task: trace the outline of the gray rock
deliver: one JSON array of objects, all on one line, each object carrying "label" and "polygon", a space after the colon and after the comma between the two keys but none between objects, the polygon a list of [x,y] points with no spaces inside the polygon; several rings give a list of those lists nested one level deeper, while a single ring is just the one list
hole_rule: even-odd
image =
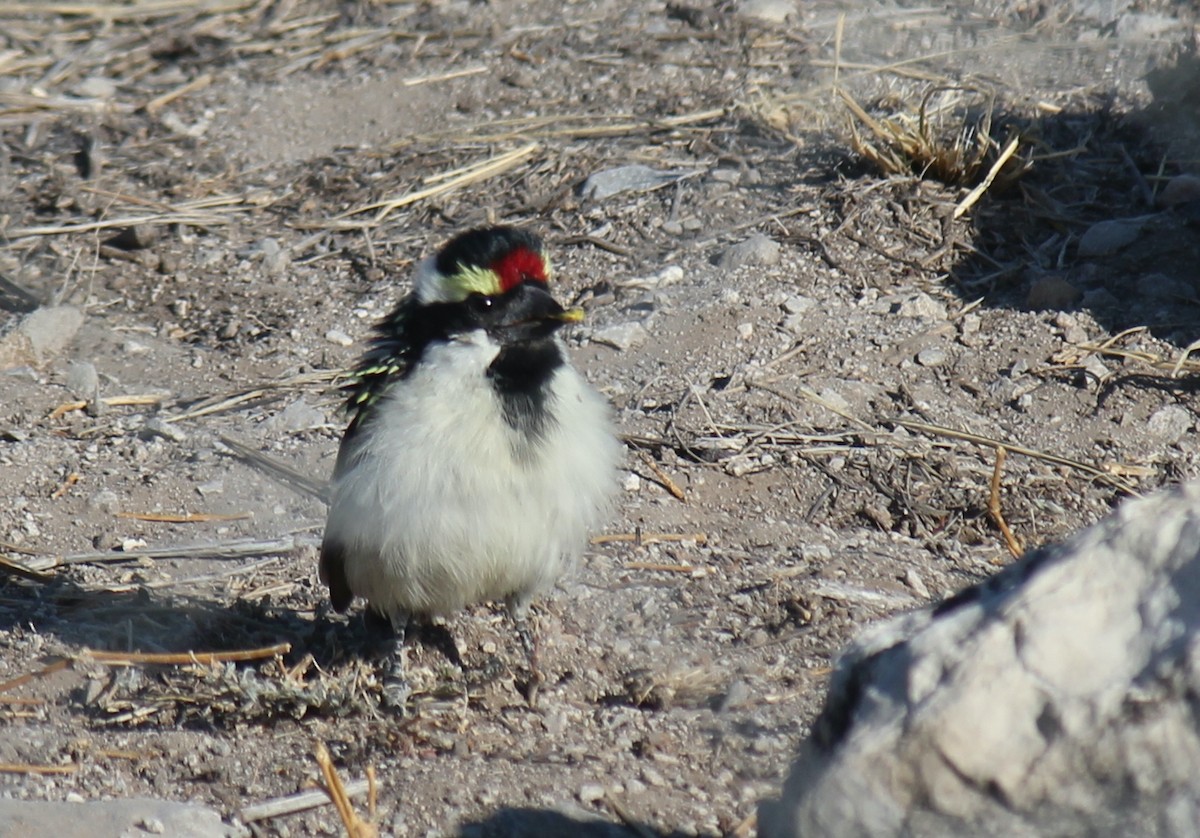
[{"label": "gray rock", "polygon": [[737,16],[742,18],[777,24],[784,23],[790,17],[797,15],[796,3],[792,0],[742,0],[737,7]]},{"label": "gray rock", "polygon": [[782,304],[784,311],[790,315],[800,314],[812,310],[816,305],[816,300],[810,297],[799,295],[790,295]]},{"label": "gray rock", "polygon": [[17,327],[0,339],[0,369],[30,364],[35,366],[40,365],[61,352],[72,340],[83,323],[84,316],[79,309],[69,306],[51,306],[39,308],[28,314]]},{"label": "gray rock", "polygon": [[138,835],[161,834],[199,838],[235,838],[250,835],[245,829],[224,824],[218,812],[198,805],[138,798],[77,803],[65,802],[43,802],[0,799],[0,834],[15,836],[64,836],[85,834],[90,838],[121,838]]},{"label": "gray rock", "polygon": [[323,410],[307,403],[305,399],[301,397],[292,402],[279,413],[268,420],[267,425],[272,428],[293,432],[301,431],[324,426],[329,421]]},{"label": "gray rock", "polygon": [[1113,254],[1127,246],[1137,239],[1142,229],[1142,222],[1134,219],[1116,219],[1103,221],[1093,225],[1082,235],[1078,247],[1078,255],[1083,258],[1094,257]]},{"label": "gray rock", "polygon": [[142,436],[146,438],[159,437],[174,442],[182,442],[187,440],[187,432],[177,425],[166,421],[158,417],[153,417],[146,420],[141,430]]},{"label": "gray rock", "polygon": [[261,254],[265,271],[270,276],[278,276],[285,272],[290,264],[290,252],[281,246],[277,239],[268,237],[259,241],[256,246],[257,252]]},{"label": "gray rock", "polygon": [[745,266],[769,266],[776,265],[780,262],[781,254],[781,245],[761,233],[756,233],[747,239],[726,249],[720,257],[719,266],[725,270],[732,270]]},{"label": "gray rock", "polygon": [[937,346],[932,346],[921,349],[916,356],[917,363],[926,367],[934,367],[939,366],[945,363],[948,357],[945,349]]},{"label": "gray rock", "polygon": [[937,320],[944,320],[947,316],[946,309],[944,305],[924,292],[918,292],[896,300],[893,310],[896,315],[903,317]]},{"label": "gray rock", "polygon": [[99,398],[99,376],[95,366],[91,362],[81,361],[72,363],[68,369],[66,383],[67,390],[78,399],[91,401]]},{"label": "gray rock", "polygon": [[1163,188],[1158,197],[1158,201],[1161,206],[1170,207],[1183,203],[1200,200],[1200,176],[1189,174],[1181,174],[1170,179]]},{"label": "gray rock", "polygon": [[614,325],[598,330],[592,334],[591,338],[593,342],[605,344],[622,351],[627,350],[643,343],[648,338],[648,331],[644,323],[635,321]]},{"label": "gray rock", "polygon": [[88,501],[88,506],[90,510],[102,513],[108,515],[116,515],[120,510],[120,498],[116,493],[108,489],[101,489],[92,495]]},{"label": "gray rock", "polygon": [[625,192],[652,189],[681,177],[681,173],[663,171],[639,164],[631,164],[597,172],[589,176],[579,190],[583,198],[600,201]]},{"label": "gray rock", "polygon": [[839,662],[824,708],[785,785],[781,800],[766,802],[759,812],[760,835],[769,838],[804,836],[1173,836],[1196,835],[1200,812],[1200,731],[1193,702],[1200,689],[1200,484],[1191,484],[1152,497],[1127,502],[1114,514],[1062,544],[1033,552],[991,580],[934,606],[889,621],[862,634]]},{"label": "gray rock", "polygon": [[1111,376],[1111,372],[1103,362],[1100,357],[1094,354],[1090,354],[1084,360],[1082,366],[1087,373],[1094,377],[1098,383],[1103,383]]},{"label": "gray rock", "polygon": [[1163,407],[1154,412],[1149,419],[1147,425],[1147,431],[1158,440],[1168,444],[1178,442],[1183,436],[1194,424],[1194,417],[1191,411],[1180,405],[1172,404]]}]

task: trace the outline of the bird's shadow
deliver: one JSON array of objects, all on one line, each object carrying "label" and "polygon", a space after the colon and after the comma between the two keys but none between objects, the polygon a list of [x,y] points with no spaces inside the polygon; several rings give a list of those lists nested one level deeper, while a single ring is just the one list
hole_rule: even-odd
[{"label": "bird's shadow", "polygon": [[[28,672],[59,660],[87,663],[96,653],[114,653],[138,664],[143,677],[123,679],[119,696],[126,702],[163,703],[173,694],[191,695],[193,700],[179,703],[177,722],[201,717],[205,723],[255,721],[269,725],[275,716],[378,715],[377,668],[393,648],[393,634],[385,621],[369,619],[369,613],[335,614],[315,591],[304,590],[285,601],[234,599],[134,586],[89,587],[68,571],[33,579],[11,574],[0,575],[0,630],[15,661],[29,650]],[[406,641],[437,668],[441,660],[459,675],[434,684],[434,701],[445,691],[474,693],[512,672],[509,665],[494,656],[465,663],[450,629],[441,624],[413,622]],[[74,707],[102,716],[112,708],[95,707],[80,693],[67,697]],[[145,659],[144,655],[169,655],[176,659],[167,663]],[[209,656],[202,665],[194,665],[193,655]],[[254,700],[237,701],[244,693]]]},{"label": "bird's shadow", "polygon": [[572,812],[525,807],[512,809],[506,807],[481,820],[463,824],[457,834],[458,838],[649,838],[680,838],[684,834],[677,831],[663,832],[642,823],[615,823],[603,820],[585,811]]}]

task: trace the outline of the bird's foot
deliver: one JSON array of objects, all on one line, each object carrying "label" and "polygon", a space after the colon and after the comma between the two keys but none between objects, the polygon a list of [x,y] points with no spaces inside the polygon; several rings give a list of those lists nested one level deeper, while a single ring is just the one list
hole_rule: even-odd
[{"label": "bird's foot", "polygon": [[526,620],[519,620],[516,624],[517,635],[524,650],[529,668],[529,679],[523,686],[522,691],[527,702],[531,708],[536,708],[540,689],[545,679],[540,667],[540,659],[536,635]]},{"label": "bird's foot", "polygon": [[402,673],[399,678],[389,673],[384,679],[381,698],[382,705],[403,715],[407,714],[407,702],[411,695],[411,686]]}]

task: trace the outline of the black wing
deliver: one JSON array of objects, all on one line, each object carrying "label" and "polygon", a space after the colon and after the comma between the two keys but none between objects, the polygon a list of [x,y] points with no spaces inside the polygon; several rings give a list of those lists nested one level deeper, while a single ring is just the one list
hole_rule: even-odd
[{"label": "black wing", "polygon": [[[406,376],[423,348],[423,344],[413,340],[414,315],[418,306],[415,296],[408,296],[378,325],[370,346],[352,372],[350,380],[341,388],[346,394],[345,410],[352,416],[340,444],[333,475],[334,495],[330,515],[338,514],[336,491],[337,481],[344,475],[357,455],[363,430],[371,420],[373,411],[390,383]],[[346,546],[329,534],[328,527],[320,549],[319,578],[330,589],[330,600],[336,611],[343,612],[350,606],[354,596],[347,581],[345,570],[348,553]]]}]

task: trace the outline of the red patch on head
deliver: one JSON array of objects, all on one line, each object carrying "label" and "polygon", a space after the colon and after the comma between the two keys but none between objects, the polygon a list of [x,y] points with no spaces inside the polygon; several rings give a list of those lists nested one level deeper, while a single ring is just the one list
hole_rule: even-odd
[{"label": "red patch on head", "polygon": [[526,247],[517,247],[498,259],[492,267],[500,278],[502,292],[507,292],[522,282],[535,281],[545,284],[547,280],[545,263],[540,254]]}]

